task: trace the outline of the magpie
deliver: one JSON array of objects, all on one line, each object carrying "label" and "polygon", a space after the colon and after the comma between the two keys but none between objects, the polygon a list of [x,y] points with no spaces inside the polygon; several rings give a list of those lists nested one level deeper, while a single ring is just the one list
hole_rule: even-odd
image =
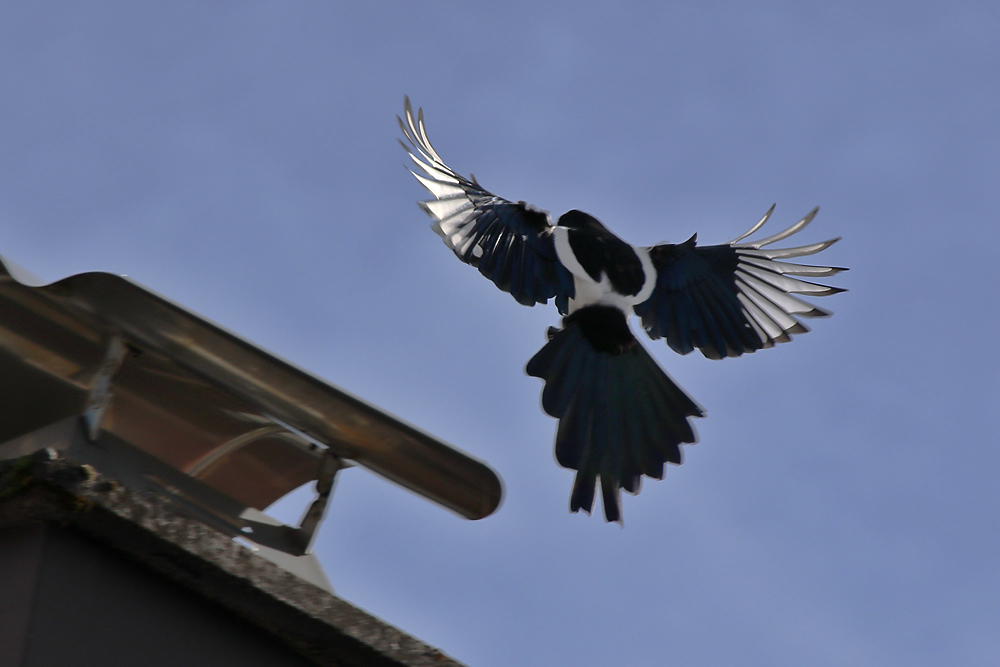
[{"label": "magpie", "polygon": [[683,243],[636,247],[620,239],[593,216],[575,209],[562,214],[554,223],[547,212],[497,196],[480,185],[474,176],[462,177],[439,157],[428,138],[421,108],[415,116],[408,96],[399,125],[410,147],[400,141],[419,171],[409,170],[433,198],[418,203],[433,220],[432,227],[456,256],[524,305],[546,304],[552,298],[562,318],[561,327],[549,327],[545,346],[527,362],[526,374],[543,379],[542,410],[558,420],[554,452],[559,465],[576,471],[569,510],[591,514],[599,484],[606,521],[622,523],[620,490],[638,494],[643,476],[662,480],[665,463],[682,464],[681,444],[693,444],[698,440],[689,419],[706,414],[662,369],[631,332],[628,321],[633,312],[651,340],[663,338],[676,353],[687,354],[697,348],[708,359],[735,357],[789,341],[792,335],[810,331],[798,318],[828,317],[832,313],[792,295],[828,296],[845,290],[800,279],[827,277],[847,269],[791,263],[782,260],[815,254],[838,242],[840,237],[809,245],[776,249],[767,247],[804,229],[818,213],[818,207],[785,230],[758,241],[745,241],[769,220],[775,205],[747,232],[726,244],[698,246],[696,234]]}]

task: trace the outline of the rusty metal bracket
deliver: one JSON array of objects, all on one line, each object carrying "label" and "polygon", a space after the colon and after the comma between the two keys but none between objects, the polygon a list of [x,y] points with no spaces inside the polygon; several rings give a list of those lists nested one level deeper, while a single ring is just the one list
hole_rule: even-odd
[{"label": "rusty metal bracket", "polygon": [[307,553],[310,551],[319,526],[325,517],[337,472],[345,466],[344,461],[328,448],[320,463],[320,468],[315,487],[317,495],[304,514],[296,533],[302,550]]},{"label": "rusty metal bracket", "polygon": [[87,404],[83,414],[86,425],[86,431],[88,438],[91,442],[96,442],[99,434],[104,416],[111,404],[113,392],[113,379],[120,369],[129,352],[128,348],[121,337],[116,334],[109,338],[105,354],[96,372],[94,381],[89,394]]}]

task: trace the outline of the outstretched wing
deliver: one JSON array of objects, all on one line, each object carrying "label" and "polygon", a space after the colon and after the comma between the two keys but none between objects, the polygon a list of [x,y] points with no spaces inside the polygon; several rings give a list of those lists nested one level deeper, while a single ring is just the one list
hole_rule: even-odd
[{"label": "outstretched wing", "polygon": [[398,118],[402,132],[414,150],[401,143],[414,163],[424,173],[410,172],[435,198],[418,203],[434,221],[432,227],[462,261],[475,267],[502,290],[508,292],[521,304],[531,306],[555,298],[560,311],[566,313],[568,301],[574,294],[572,277],[557,259],[552,237],[552,227],[548,215],[529,206],[525,202],[514,203],[495,195],[481,187],[473,178],[467,179],[446,165],[433,148],[426,134],[422,109],[414,116],[408,96],[405,100],[405,119]]},{"label": "outstretched wing", "polygon": [[796,233],[809,224],[818,212],[818,207],[786,230],[757,242],[740,242],[761,228],[774,210],[773,205],[759,222],[744,234],[728,244],[698,247],[695,236],[681,244],[662,244],[649,249],[657,274],[656,286],[650,299],[634,308],[649,336],[654,339],[665,337],[672,350],[685,355],[698,347],[707,358],[734,357],[791,340],[791,334],[805,333],[809,330],[798,318],[826,317],[832,313],[791,295],[825,296],[845,291],[794,277],[828,277],[846,269],[831,267],[801,265],[780,260],[818,253],[835,243],[839,238],[801,247],[777,249],[764,248]]}]

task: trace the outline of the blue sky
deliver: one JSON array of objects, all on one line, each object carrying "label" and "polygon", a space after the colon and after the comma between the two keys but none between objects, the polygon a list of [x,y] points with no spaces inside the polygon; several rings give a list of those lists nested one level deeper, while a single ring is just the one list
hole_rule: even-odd
[{"label": "blue sky", "polygon": [[[248,2],[6,3],[0,18],[0,253],[48,280],[91,269],[122,273],[486,462],[505,480],[505,503],[493,517],[471,523],[359,469],[342,474],[316,549],[339,595],[473,666],[577,664],[902,665],[987,664],[1000,655],[1000,519],[1000,436],[995,254],[1000,243],[999,10],[990,2],[840,3],[390,3]],[[502,196],[553,211],[585,209],[632,243],[731,240],[776,202],[775,229],[821,205],[821,213],[797,242],[844,236],[821,260],[853,269],[833,282],[851,291],[819,302],[837,313],[791,344],[722,363],[674,355],[662,341],[646,346],[708,413],[683,465],[624,501],[625,529],[566,511],[573,472],[558,468],[551,453],[555,422],[539,410],[540,382],[522,371],[558,317],[553,307],[523,308],[449,253],[414,203],[424,193],[406,172],[395,120],[405,93],[425,109],[431,138],[447,162]]]}]

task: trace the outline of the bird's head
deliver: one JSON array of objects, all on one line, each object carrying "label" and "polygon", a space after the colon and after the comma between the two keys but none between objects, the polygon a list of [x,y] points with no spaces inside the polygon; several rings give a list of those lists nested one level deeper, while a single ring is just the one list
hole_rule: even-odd
[{"label": "bird's head", "polygon": [[587,230],[602,230],[606,229],[602,223],[594,217],[584,212],[575,209],[567,212],[560,216],[557,223],[560,226],[574,229]]}]

